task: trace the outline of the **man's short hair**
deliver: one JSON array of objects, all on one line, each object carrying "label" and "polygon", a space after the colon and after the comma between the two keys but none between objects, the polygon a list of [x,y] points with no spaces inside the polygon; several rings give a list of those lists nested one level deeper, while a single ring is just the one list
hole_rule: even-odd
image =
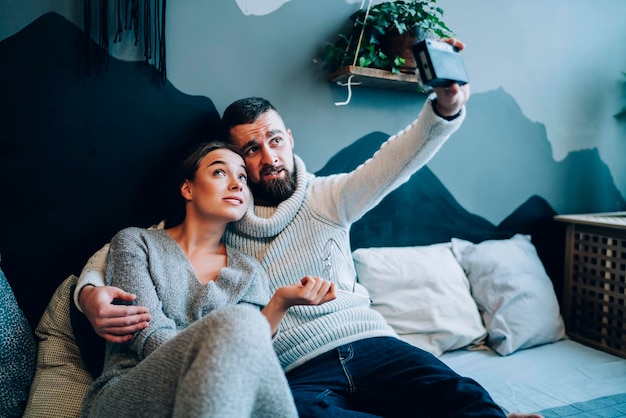
[{"label": "man's short hair", "polygon": [[271,110],[276,111],[276,108],[266,99],[259,97],[250,97],[238,100],[229,105],[224,112],[222,120],[223,137],[232,142],[230,136],[230,131],[233,127],[244,124],[249,124],[254,122],[263,114]]}]

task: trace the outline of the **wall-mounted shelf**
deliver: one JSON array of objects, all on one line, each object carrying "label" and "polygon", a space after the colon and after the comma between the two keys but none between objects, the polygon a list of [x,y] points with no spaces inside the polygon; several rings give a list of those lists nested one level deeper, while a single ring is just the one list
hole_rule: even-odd
[{"label": "wall-mounted shelf", "polygon": [[343,84],[347,83],[350,76],[353,75],[352,82],[353,86],[358,83],[363,86],[397,90],[418,93],[424,93],[419,90],[419,84],[415,74],[401,73],[397,74],[383,70],[350,65],[342,67],[336,71],[328,75],[328,79],[339,84]]}]

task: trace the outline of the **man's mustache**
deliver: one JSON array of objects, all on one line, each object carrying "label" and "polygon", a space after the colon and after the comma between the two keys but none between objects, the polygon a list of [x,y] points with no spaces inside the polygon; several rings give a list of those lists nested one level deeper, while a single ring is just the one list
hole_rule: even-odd
[{"label": "man's mustache", "polygon": [[269,166],[265,167],[261,170],[261,174],[262,176],[270,174],[275,174],[283,170],[285,166],[281,165],[272,165],[274,166]]}]

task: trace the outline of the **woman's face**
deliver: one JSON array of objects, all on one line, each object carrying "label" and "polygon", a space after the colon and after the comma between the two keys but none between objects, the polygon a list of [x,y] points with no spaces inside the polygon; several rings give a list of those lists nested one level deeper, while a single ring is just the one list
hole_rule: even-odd
[{"label": "woman's face", "polygon": [[247,210],[249,198],[249,191],[247,185],[247,175],[244,161],[239,155],[229,149],[216,149],[204,156],[200,162],[194,180],[187,180],[180,189],[184,198],[192,204],[187,204],[187,215],[192,210],[200,218],[218,220],[229,222],[241,219]]}]

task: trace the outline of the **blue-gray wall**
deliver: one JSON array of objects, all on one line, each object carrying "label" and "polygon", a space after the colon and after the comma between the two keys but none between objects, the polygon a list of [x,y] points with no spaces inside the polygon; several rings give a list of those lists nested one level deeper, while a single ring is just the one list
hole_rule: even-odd
[{"label": "blue-gray wall", "polygon": [[[592,3],[581,0],[480,0],[438,0],[448,24],[467,45],[464,56],[472,82],[473,96],[468,104],[468,120],[429,165],[463,207],[497,223],[534,193],[544,197],[559,213],[625,210],[626,182],[626,123],[612,117],[625,105],[621,71],[626,71],[624,48],[626,4],[623,0],[599,0]],[[347,91],[326,81],[322,69],[314,61],[323,43],[331,41],[358,4],[337,0],[247,0],[231,1],[186,0],[167,3],[167,65],[169,82],[186,94],[210,97],[220,114],[231,101],[249,95],[266,96],[277,106],[296,138],[296,149],[312,172],[322,167],[333,153],[374,130],[393,134],[411,122],[423,105],[424,97],[417,94],[356,87],[349,105],[336,107],[333,103],[345,100]],[[0,40],[10,36],[45,12],[55,11],[81,26],[83,1],[30,1],[0,0]],[[112,45],[112,54],[129,60],[142,55],[127,43]]]}]

